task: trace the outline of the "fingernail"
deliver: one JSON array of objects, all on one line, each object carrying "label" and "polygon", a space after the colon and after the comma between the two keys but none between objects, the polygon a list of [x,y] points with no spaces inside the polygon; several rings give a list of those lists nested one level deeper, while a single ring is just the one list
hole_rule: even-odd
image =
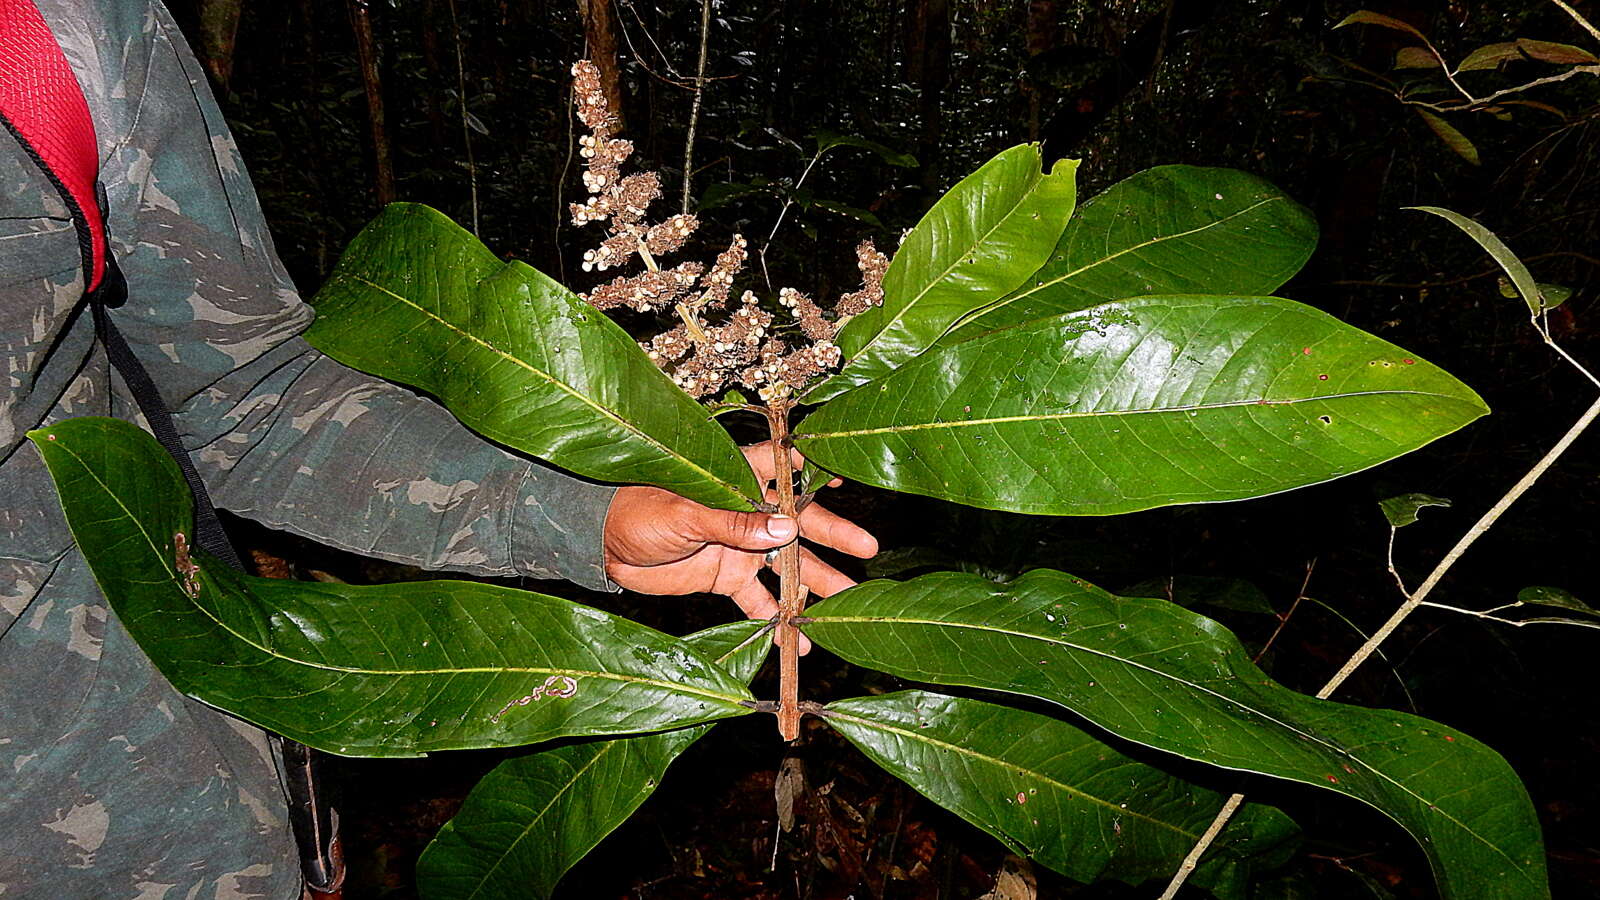
[{"label": "fingernail", "polygon": [[781,514],[773,514],[768,517],[765,529],[766,533],[774,539],[785,540],[791,539],[797,534],[798,526],[794,518]]}]

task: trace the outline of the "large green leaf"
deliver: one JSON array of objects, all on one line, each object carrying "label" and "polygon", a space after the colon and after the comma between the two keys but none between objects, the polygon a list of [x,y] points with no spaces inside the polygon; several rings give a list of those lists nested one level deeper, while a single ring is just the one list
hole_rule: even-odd
[{"label": "large green leaf", "polygon": [[315,300],[317,319],[305,336],[312,345],[351,367],[425,390],[439,398],[462,422],[485,436],[585,476],[611,482],[655,484],[710,506],[747,509],[762,496],[739,448],[705,410],[669,381],[621,328],[558,283],[520,262],[502,263],[472,235],[435,210],[416,204],[391,204],[355,238]]},{"label": "large green leaf", "polygon": [[1486,414],[1487,408],[1474,392],[1440,369],[1311,307],[1273,297],[1168,296],[1136,298],[1016,326],[930,352],[885,378],[838,398],[804,419],[795,431],[800,450],[831,472],[881,486],[977,506],[1027,513],[1089,515],[1120,513],[1176,503],[1211,502],[1260,496],[1340,477],[1409,452]]},{"label": "large green leaf", "polygon": [[[501,763],[474,787],[456,816],[439,832],[418,861],[417,887],[424,900],[495,900],[531,900],[548,897],[563,874],[632,814],[655,789],[669,764],[712,726],[703,725],[661,733],[572,744],[536,752]],[[738,621],[689,636],[684,640],[744,682],[752,678],[767,654],[771,640],[757,635],[764,623]]]},{"label": "large green leaf", "polygon": [[870,581],[809,608],[808,637],[851,662],[913,679],[1018,693],[1058,703],[1124,739],[1218,766],[1301,782],[1363,800],[1398,822],[1420,842],[1447,898],[1542,898],[1548,896],[1539,826],[1528,795],[1514,771],[1490,748],[1455,730],[1411,715],[1317,700],[1277,685],[1255,666],[1234,636],[1217,623],[1158,599],[1120,598],[1061,572],[1038,569],[1002,586],[971,575],[940,573],[902,583]]},{"label": "large green leaf", "polygon": [[1090,307],[1105,301],[1154,294],[1207,294],[1262,295],[1272,293],[1300,269],[1316,246],[1318,229],[1309,212],[1266,181],[1238,170],[1172,165],[1153,168],[1131,176],[1084,203],[1067,226],[1049,260],[1013,293],[966,316],[941,342],[955,343],[1000,327]]},{"label": "large green leaf", "polygon": [[1042,155],[1038,145],[1019,145],[999,154],[944,195],[905,238],[884,277],[884,303],[849,320],[836,339],[847,361],[839,373],[808,393],[806,402],[819,402],[889,372],[932,345],[957,319],[1013,290],[1046,260],[1074,208],[1076,160],[1059,160],[1047,175],[1042,169]]},{"label": "large green leaf", "polygon": [[[918,690],[835,702],[825,707],[824,720],[879,764],[933,800],[1000,839],[1010,849],[1084,883],[1113,879],[1135,884],[1172,874],[1210,823],[1226,798],[1129,758],[1061,720],[1000,705]],[[1253,869],[1280,865],[1293,845],[1295,823],[1275,809],[1250,803],[1234,816],[1193,878],[1224,899],[1246,896]]]},{"label": "large green leaf", "polygon": [[651,731],[744,714],[747,688],[678,639],[602,611],[553,597],[508,588],[458,581],[431,581],[364,587],[255,578],[239,574],[203,552],[188,550],[197,571],[187,576],[177,537],[192,545],[191,499],[176,465],[150,435],[120,419],[74,419],[28,434],[49,468],[74,538],[123,624],[164,675],[182,692],[310,746],[346,756],[405,757],[438,750],[521,745],[557,737]]}]

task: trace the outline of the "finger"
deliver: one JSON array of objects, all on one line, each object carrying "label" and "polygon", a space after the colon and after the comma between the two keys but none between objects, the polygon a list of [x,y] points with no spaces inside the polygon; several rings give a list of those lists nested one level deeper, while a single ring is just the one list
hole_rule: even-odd
[{"label": "finger", "polygon": [[803,536],[808,540],[860,558],[870,558],[878,552],[879,547],[876,538],[865,530],[816,503],[811,503],[799,515]]},{"label": "finger", "polygon": [[748,551],[764,551],[784,545],[794,540],[798,532],[798,524],[795,519],[779,514],[718,510],[696,505],[694,509],[688,511],[678,527],[683,537],[706,543],[713,543]]},{"label": "finger", "polygon": [[809,551],[803,551],[800,575],[802,583],[819,598],[829,597],[847,588],[855,586],[856,582]]},{"label": "finger", "polygon": [[774,459],[770,440],[745,446],[741,449],[747,461],[756,475],[759,482],[764,486],[773,480],[775,471]]},{"label": "finger", "polygon": [[[768,590],[754,579],[730,596],[748,618],[756,620],[770,620],[779,614],[780,606]],[[802,633],[797,632],[799,639],[797,645],[800,656],[811,652],[812,642]]]},{"label": "finger", "polygon": [[729,596],[749,619],[768,620],[779,614],[779,606],[776,600],[768,590],[756,580],[752,580],[734,592]]}]

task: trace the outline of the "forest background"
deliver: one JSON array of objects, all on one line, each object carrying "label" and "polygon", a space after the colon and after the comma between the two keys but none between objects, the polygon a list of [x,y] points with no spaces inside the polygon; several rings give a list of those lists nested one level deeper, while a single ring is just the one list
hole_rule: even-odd
[{"label": "forest background", "polygon": [[[826,297],[855,286],[854,243],[871,234],[887,249],[953,181],[1012,144],[1042,140],[1048,158],[1079,157],[1082,198],[1144,168],[1169,163],[1233,167],[1261,175],[1315,212],[1323,238],[1308,266],[1280,292],[1424,355],[1478,390],[1495,414],[1421,451],[1350,479],[1247,503],[1172,508],[1107,519],[1040,519],[968,510],[847,486],[830,504],[876,531],[886,551],[857,578],[954,567],[1005,577],[1039,565],[1067,570],[1120,593],[1173,597],[1229,625],[1281,684],[1312,692],[1397,604],[1378,499],[1415,490],[1453,500],[1397,534],[1396,564],[1413,585],[1464,529],[1543,453],[1591,398],[1583,382],[1528,329],[1524,304],[1502,296],[1491,260],[1446,223],[1401,207],[1439,205],[1473,216],[1502,235],[1542,280],[1574,290],[1550,318],[1554,338],[1592,369],[1600,358],[1589,315],[1600,258],[1600,80],[1583,76],[1525,93],[1543,106],[1451,116],[1442,132],[1389,91],[1429,73],[1395,68],[1396,53],[1418,41],[1395,29],[1333,26],[1364,8],[1414,24],[1452,61],[1483,45],[1525,37],[1600,48],[1548,0],[772,0],[762,3],[619,0],[170,0],[207,70],[256,182],[282,258],[309,297],[357,230],[391,199],[427,202],[474,230],[500,255],[522,259],[580,291],[595,281],[575,264],[588,239],[567,223],[566,203],[582,197],[567,68],[586,55],[614,79],[625,128],[642,165],[661,170],[670,207],[681,206],[686,145],[693,146],[687,205],[710,224],[686,257],[710,257],[733,230],[748,235],[775,279]],[[974,897],[990,889],[1004,853],[995,842],[874,770],[836,737],[810,731],[795,749],[774,746],[763,721],[725,725],[682,760],[656,797],[563,882],[569,897]],[[1348,702],[1413,711],[1463,729],[1501,751],[1526,781],[1544,826],[1555,897],[1600,896],[1600,723],[1592,690],[1597,633],[1551,625],[1514,629],[1446,611],[1417,614],[1340,695]],[[1599,464],[1591,436],[1542,480],[1453,571],[1435,599],[1475,610],[1501,605],[1529,585],[1556,585],[1593,604]],[[347,897],[410,897],[414,857],[498,753],[336,764],[355,875]],[[1352,804],[1251,782],[1251,795],[1283,805],[1309,832],[1294,869],[1314,875],[1332,897],[1433,896],[1424,857],[1394,824]],[[332,572],[351,581],[412,577],[231,521],[242,540],[286,573]],[[678,634],[730,618],[731,605],[590,595],[582,598]],[[797,829],[778,838],[772,790],[787,751],[808,784]],[[818,694],[897,687],[818,653],[806,661]],[[1473,76],[1490,91],[1557,71],[1525,58]],[[1115,884],[1081,891],[1041,870],[1040,896],[1136,896]],[[873,142],[833,149],[806,174],[820,134]],[[1593,22],[1595,3],[1571,4]]]}]

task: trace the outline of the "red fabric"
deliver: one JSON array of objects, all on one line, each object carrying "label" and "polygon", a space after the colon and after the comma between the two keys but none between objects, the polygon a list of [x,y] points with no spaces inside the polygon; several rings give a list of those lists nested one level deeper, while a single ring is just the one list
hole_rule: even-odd
[{"label": "red fabric", "polygon": [[87,289],[97,288],[105,271],[106,237],[97,198],[98,144],[87,103],[64,55],[33,0],[0,0],[0,111],[13,133],[36,155],[66,195],[76,217],[89,234]]}]

